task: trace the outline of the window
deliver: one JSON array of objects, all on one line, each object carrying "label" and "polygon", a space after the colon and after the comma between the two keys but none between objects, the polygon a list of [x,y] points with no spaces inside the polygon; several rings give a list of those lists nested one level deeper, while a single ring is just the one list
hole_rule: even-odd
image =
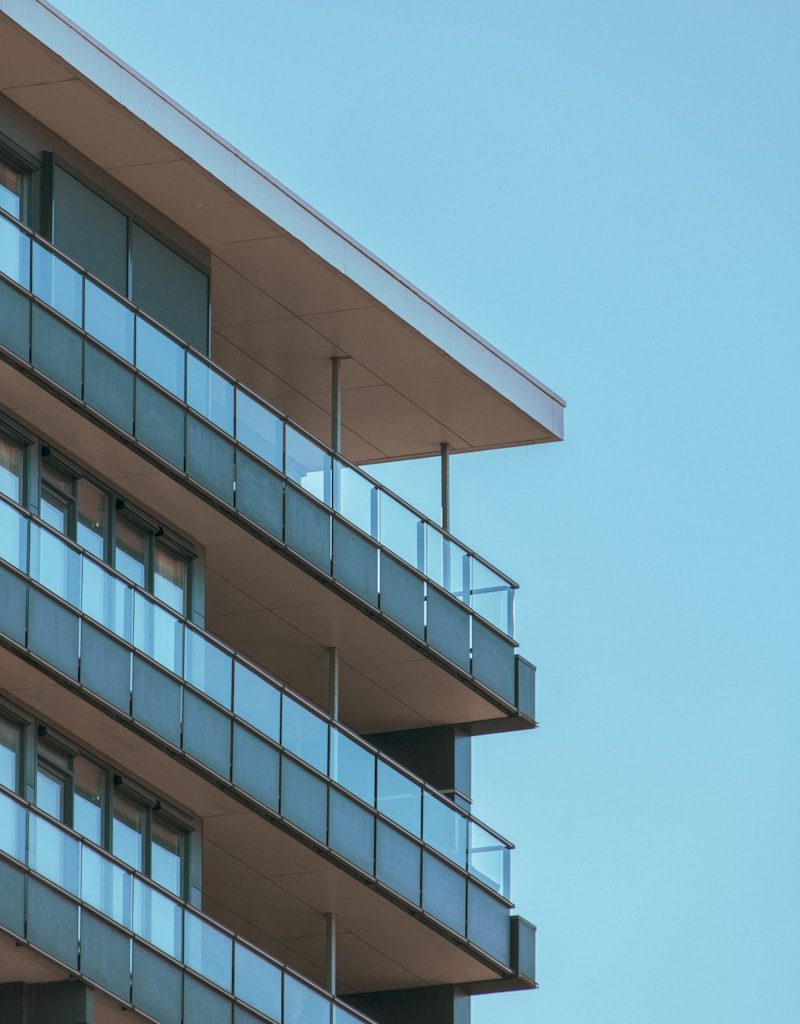
[{"label": "window", "polygon": [[23,461],[23,448],[21,444],[5,434],[0,433],[0,492],[15,502],[20,503],[22,499]]},{"label": "window", "polygon": [[23,203],[23,192],[24,176],[0,159],[0,208],[15,217],[21,220]]},{"label": "window", "polygon": [[178,897],[182,897],[185,889],[184,881],[186,832],[153,806],[122,788],[117,788],[114,793],[113,816],[112,853],[136,870],[148,875],[157,883]]},{"label": "window", "polygon": [[22,729],[18,724],[4,717],[0,717],[0,785],[15,792],[19,789],[20,764],[22,745]]},{"label": "window", "polygon": [[120,572],[139,586],[149,591],[175,611],[182,615],[187,612],[188,562],[186,555],[175,546],[160,537],[157,531],[127,515],[117,517],[115,540],[114,565]]},{"label": "window", "polygon": [[75,540],[89,552],[100,558],[106,558],[106,539],[108,531],[108,495],[88,481],[72,473],[47,455],[42,461],[41,480],[41,518],[59,532]]},{"label": "window", "polygon": [[105,787],[105,771],[92,762],[57,745],[41,739],[38,743],[36,773],[36,805],[42,810],[73,828],[91,841],[101,845],[103,841],[103,815],[102,811]]}]

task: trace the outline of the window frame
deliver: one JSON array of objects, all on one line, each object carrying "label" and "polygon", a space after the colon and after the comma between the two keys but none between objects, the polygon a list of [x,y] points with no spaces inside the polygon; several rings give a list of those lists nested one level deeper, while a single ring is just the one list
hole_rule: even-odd
[{"label": "window frame", "polygon": [[41,188],[40,184],[42,163],[35,157],[2,132],[0,132],[0,161],[21,175],[19,222],[31,227],[36,227],[35,221],[40,208]]}]

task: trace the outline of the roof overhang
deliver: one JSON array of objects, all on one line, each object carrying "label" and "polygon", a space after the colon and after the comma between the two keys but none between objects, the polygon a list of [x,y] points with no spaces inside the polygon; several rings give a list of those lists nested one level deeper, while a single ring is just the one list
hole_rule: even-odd
[{"label": "roof overhang", "polygon": [[563,400],[403,278],[42,0],[0,0],[0,92],[209,249],[212,263],[214,359],[311,431],[327,440],[330,429],[330,358],[342,357],[344,453],[355,461],[366,462],[437,454],[443,441],[459,452],[559,440],[563,437]]}]

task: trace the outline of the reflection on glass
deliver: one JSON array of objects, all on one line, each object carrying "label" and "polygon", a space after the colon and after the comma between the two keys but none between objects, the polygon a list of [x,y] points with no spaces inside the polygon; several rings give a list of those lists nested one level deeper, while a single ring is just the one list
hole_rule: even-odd
[{"label": "reflection on glass", "polygon": [[116,526],[115,549],[115,566],[120,573],[139,586],[144,587],[146,580],[146,555],[147,533],[128,520],[119,516]]},{"label": "reflection on glass", "polygon": [[234,713],[252,725],[261,732],[277,741],[280,737],[280,691],[239,661],[235,662],[235,692]]},{"label": "reflection on glass", "polygon": [[117,790],[113,796],[112,853],[137,871],[143,871],[144,858],[145,809],[142,805]]},{"label": "reflection on glass", "polygon": [[303,1024],[329,1024],[330,1018],[330,1003],[324,995],[300,981],[287,972],[284,978],[284,1020],[288,1022],[303,1022]]},{"label": "reflection on glass", "polygon": [[134,313],[102,288],[87,279],[85,286],[85,328],[88,333],[131,364],[134,357]]},{"label": "reflection on glass", "polygon": [[28,522],[23,516],[4,501],[0,501],[0,558],[19,568],[27,569],[27,536]]},{"label": "reflection on glass", "polygon": [[282,741],[284,746],[298,757],[321,772],[327,774],[328,762],[328,724],[289,696],[284,694],[283,703],[283,722]]},{"label": "reflection on glass", "polygon": [[384,815],[417,837],[420,837],[421,803],[421,787],[380,759],[378,765],[377,809]]},{"label": "reflection on glass", "polygon": [[379,491],[358,471],[345,465],[338,460],[334,460],[334,490],[336,510],[350,522],[374,538],[378,538],[378,503]]},{"label": "reflection on glass", "polygon": [[236,401],[236,436],[239,442],[269,463],[279,469],[283,469],[282,433],[283,426],[282,420],[241,390],[237,388]]},{"label": "reflection on glass", "polygon": [[126,928],[132,928],[132,898],[133,878],[129,872],[89,847],[83,846],[81,857],[81,895],[86,902]]},{"label": "reflection on glass", "polygon": [[82,582],[82,609],[89,616],[128,642],[132,641],[133,593],[130,587],[97,564],[86,557],[83,561]]},{"label": "reflection on glass", "polygon": [[78,479],[75,484],[77,495],[77,510],[76,541],[83,547],[99,558],[104,558],[107,515],[107,495],[84,479]]},{"label": "reflection on glass", "polygon": [[172,899],[138,878],[134,878],[133,915],[133,932],[174,958],[180,959],[182,954],[182,924],[183,908]]},{"label": "reflection on glass", "polygon": [[424,525],[418,517],[403,505],[385,492],[380,493],[380,535],[381,543],[421,572],[425,571]]},{"label": "reflection on glass", "polygon": [[502,895],[508,897],[508,849],[495,837],[476,822],[470,821],[470,832],[469,869],[471,874]]},{"label": "reflection on glass", "polygon": [[45,766],[41,765],[36,770],[36,806],[58,820],[63,820],[65,811],[65,790],[66,786],[64,777]]},{"label": "reflection on glass", "polygon": [[30,284],[30,241],[28,237],[5,218],[0,215],[0,272],[27,289]]},{"label": "reflection on glass", "polygon": [[69,503],[67,499],[58,494],[43,489],[40,501],[40,513],[42,520],[58,532],[66,535],[68,529],[69,513]]},{"label": "reflection on glass", "polygon": [[33,242],[33,291],[35,295],[76,325],[82,326],[83,288],[83,276],[66,262],[46,249],[38,243]]},{"label": "reflection on glass", "polygon": [[226,433],[232,437],[234,428],[234,388],[230,382],[189,351],[187,352],[187,402],[195,410]]},{"label": "reflection on glass", "polygon": [[187,628],[185,632],[186,651],[184,676],[187,681],[227,708],[231,707],[231,687],[232,665],[231,656],[191,628]]},{"label": "reflection on glass", "polygon": [[0,434],[0,492],[15,502],[20,502],[22,497],[22,448],[20,444],[5,435]]},{"label": "reflection on glass", "polygon": [[147,321],[137,315],[136,320],[136,366],[144,374],[181,400],[184,400],[185,358],[185,350],[170,338]]},{"label": "reflection on glass", "polygon": [[187,910],[185,916],[184,961],[187,966],[227,991],[232,991],[233,945],[231,937],[209,923]]},{"label": "reflection on glass", "polygon": [[326,504],[331,505],[331,456],[310,439],[287,424],[286,429],[286,475],[305,490]]},{"label": "reflection on glass", "polygon": [[19,761],[21,748],[21,730],[19,725],[4,718],[0,717],[0,785],[16,793],[18,786]]},{"label": "reflection on glass", "polygon": [[0,208],[17,218],[21,218],[22,194],[22,175],[4,162],[0,162]]},{"label": "reflection on glass", "polygon": [[81,555],[58,537],[46,530],[32,523],[31,575],[45,587],[77,607],[80,601],[81,585]]},{"label": "reflection on glass", "polygon": [[183,854],[185,835],[166,821],[158,817],[153,817],[151,829],[151,867],[150,874],[153,880],[180,898],[183,891]]},{"label": "reflection on glass", "polygon": [[182,672],[183,654],[183,623],[170,612],[158,605],[141,593],[134,592],[134,643],[136,647],[170,671],[180,676]]},{"label": "reflection on glass", "polygon": [[29,861],[31,867],[34,871],[75,895],[79,894],[79,874],[80,846],[77,840],[63,831],[59,827],[35,814],[30,814],[30,838]]},{"label": "reflection on glass", "polygon": [[155,547],[154,570],[154,595],[180,614],[184,614],[186,601],[187,561],[169,546],[160,542],[156,542]]},{"label": "reflection on glass", "polygon": [[73,829],[98,845],[102,843],[102,806],[105,776],[102,770],[92,763],[77,755],[73,760]]},{"label": "reflection on glass", "polygon": [[257,1011],[274,1020],[280,1020],[281,1010],[282,977],[280,969],[247,947],[237,942],[235,953],[235,971],[234,992],[237,998],[252,1006]]},{"label": "reflection on glass", "polygon": [[24,861],[25,857],[26,831],[26,810],[7,794],[0,793],[0,850],[20,861]]},{"label": "reflection on glass", "polygon": [[331,732],[331,778],[339,783],[344,788],[372,807],[375,802],[375,754],[365,748],[346,735],[333,728]]},{"label": "reflection on glass", "polygon": [[424,804],[423,811],[424,832],[423,837],[424,841],[461,867],[466,867],[467,837],[467,819],[430,792],[425,791],[423,797]]}]

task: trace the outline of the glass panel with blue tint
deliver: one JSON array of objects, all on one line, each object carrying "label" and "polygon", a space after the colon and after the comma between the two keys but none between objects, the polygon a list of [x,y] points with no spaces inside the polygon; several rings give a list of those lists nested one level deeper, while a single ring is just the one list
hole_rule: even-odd
[{"label": "glass panel with blue tint", "polygon": [[30,285],[30,238],[4,217],[0,216],[0,272],[27,289]]},{"label": "glass panel with blue tint", "polygon": [[187,402],[195,411],[232,437],[234,430],[234,389],[233,384],[192,353],[187,352]]},{"label": "glass panel with blue tint", "polygon": [[113,794],[112,827],[112,853],[137,871],[142,871],[144,867],[144,842],[146,822],[146,814],[144,806],[117,789]]},{"label": "glass panel with blue tint", "polygon": [[106,541],[108,510],[108,501],[106,493],[100,490],[84,479],[79,478],[75,481],[76,503],[76,540],[79,545],[102,560],[106,557]]},{"label": "glass panel with blue tint", "polygon": [[157,598],[172,608],[181,615],[185,614],[188,567],[186,558],[177,552],[169,545],[156,541],[154,549],[153,584],[153,592]]},{"label": "glass panel with blue tint", "polygon": [[443,587],[455,597],[469,605],[471,588],[471,559],[467,552],[454,541],[443,537],[441,545],[443,563],[442,568]]},{"label": "glass panel with blue tint", "polygon": [[236,437],[238,441],[271,465],[283,470],[283,421],[240,389],[236,391]]},{"label": "glass panel with blue tint", "polygon": [[422,791],[420,786],[386,763],[379,759],[378,766],[377,807],[380,812],[418,838],[421,832],[421,813]]},{"label": "glass panel with blue tint", "polygon": [[150,875],[154,881],[178,897],[183,897],[184,881],[184,851],[186,843],[186,834],[161,817],[153,815],[151,826],[150,851]]},{"label": "glass panel with blue tint", "polygon": [[83,276],[70,265],[35,241],[33,247],[33,291],[35,295],[79,327],[83,324]]},{"label": "glass panel with blue tint", "polygon": [[337,782],[345,789],[372,807],[375,803],[375,754],[332,726],[331,731],[331,764],[330,777]]},{"label": "glass panel with blue tint", "polygon": [[423,795],[423,837],[424,841],[452,861],[462,867],[466,867],[467,857],[467,819],[452,807],[426,790]]},{"label": "glass panel with blue tint", "polygon": [[27,540],[28,520],[4,501],[0,500],[0,558],[14,566],[23,570],[27,569]]},{"label": "glass panel with blue tint", "polygon": [[25,859],[26,831],[26,809],[19,804],[8,795],[0,792],[0,851],[23,863]]},{"label": "glass panel with blue tint", "polygon": [[19,783],[20,758],[22,739],[22,731],[20,725],[4,717],[0,717],[0,786],[15,792],[17,791]]},{"label": "glass panel with blue tint", "polygon": [[23,449],[20,443],[4,434],[0,433],[0,493],[18,503],[22,500]]},{"label": "glass panel with blue tint", "polygon": [[331,456],[322,448],[306,436],[287,424],[286,429],[286,475],[305,490],[326,504],[331,505]]},{"label": "glass panel with blue tint", "polygon": [[284,1021],[288,1024],[294,1022],[305,1024],[330,1024],[330,1003],[326,996],[297,979],[287,972],[284,977]]},{"label": "glass panel with blue tint", "polygon": [[41,764],[36,771],[36,806],[51,816],[60,820],[64,820],[65,812],[66,781],[63,775],[57,774]]},{"label": "glass panel with blue tint", "polygon": [[89,558],[83,558],[81,605],[84,613],[127,642],[131,642],[133,638],[133,591],[129,586]]},{"label": "glass panel with blue tint", "polygon": [[281,697],[280,690],[238,660],[235,664],[234,711],[236,715],[270,738],[280,741],[280,711]]},{"label": "glass panel with blue tint", "polygon": [[20,219],[22,211],[22,199],[23,177],[21,173],[0,160],[0,208],[15,217]]},{"label": "glass panel with blue tint", "polygon": [[116,568],[119,572],[138,586],[144,587],[146,582],[147,549],[148,539],[147,532],[129,520],[123,517],[118,517],[116,522],[114,563]]},{"label": "glass panel with blue tint", "polygon": [[232,991],[233,949],[233,942],[231,937],[187,909],[184,921],[184,961],[187,966],[226,991]]},{"label": "glass panel with blue tint", "polygon": [[187,626],[186,635],[185,679],[197,688],[227,708],[231,706],[232,657],[199,633]]},{"label": "glass panel with blue tint", "polygon": [[283,704],[282,742],[284,746],[299,758],[326,775],[328,766],[328,723],[284,693]]},{"label": "glass panel with blue tint", "polygon": [[507,897],[509,888],[508,873],[508,849],[504,844],[475,821],[471,821],[469,843],[469,872],[489,887],[500,894]]},{"label": "glass panel with blue tint", "polygon": [[31,525],[31,575],[45,587],[78,608],[80,603],[81,591],[81,555],[56,535],[32,522]]},{"label": "glass panel with blue tint", "polygon": [[472,559],[472,608],[498,628],[507,633],[511,633],[510,610],[511,604],[509,598],[512,590],[504,580],[478,559]]},{"label": "glass panel with blue tint", "polygon": [[80,845],[77,839],[69,835],[56,825],[35,814],[30,814],[29,864],[34,871],[76,896],[79,894]]},{"label": "glass panel with blue tint", "polygon": [[421,520],[412,512],[385,492],[380,493],[380,539],[382,544],[395,554],[420,571],[425,572],[425,555]]},{"label": "glass panel with blue tint", "polygon": [[153,325],[138,315],[136,321],[136,366],[144,374],[181,400],[185,398],[185,349]]},{"label": "glass panel with blue tint", "polygon": [[75,756],[72,761],[73,779],[73,829],[99,846],[103,840],[103,802],[105,787],[105,772],[91,762],[80,756]]},{"label": "glass panel with blue tint", "polygon": [[139,592],[134,593],[134,645],[143,652],[170,671],[180,676],[182,672],[183,650],[183,623],[168,611],[155,603]]},{"label": "glass panel with blue tint", "polygon": [[81,896],[84,901],[124,927],[132,929],[132,907],[133,877],[131,873],[88,846],[84,845],[82,849],[81,864]]},{"label": "glass panel with blue tint", "polygon": [[85,286],[85,328],[87,333],[128,362],[133,364],[134,356],[134,312],[104,289],[87,279]]},{"label": "glass panel with blue tint", "polygon": [[364,1024],[364,1018],[355,1015],[354,1013],[347,1010],[343,1006],[336,1005],[334,1009],[333,1024]]},{"label": "glass panel with blue tint", "polygon": [[336,510],[351,523],[375,539],[378,537],[378,490],[371,482],[355,469],[334,459],[334,493]]},{"label": "glass panel with blue tint", "polygon": [[183,907],[170,897],[162,893],[137,876],[134,880],[133,911],[133,929],[134,933],[174,958],[180,960],[182,953],[182,929]]},{"label": "glass panel with blue tint", "polygon": [[282,991],[282,971],[275,965],[242,944],[237,942],[235,952],[235,977],[234,992],[235,996],[272,1020],[281,1021]]}]

